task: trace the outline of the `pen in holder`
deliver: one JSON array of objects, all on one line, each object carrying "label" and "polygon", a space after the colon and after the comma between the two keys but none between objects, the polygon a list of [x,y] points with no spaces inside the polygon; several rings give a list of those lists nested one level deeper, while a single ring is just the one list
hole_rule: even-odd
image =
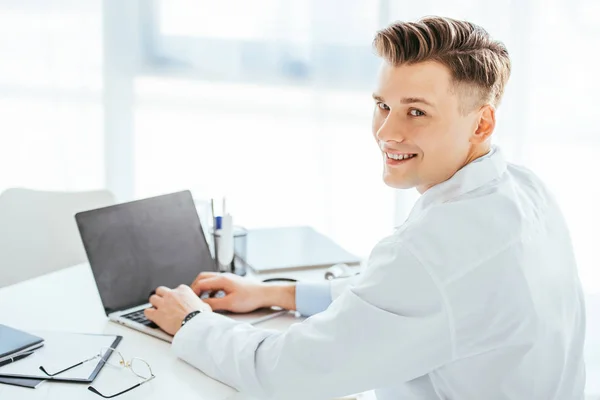
[{"label": "pen in holder", "polygon": [[[238,226],[232,226],[232,235],[228,235],[233,244],[233,257],[231,254],[231,247],[227,249],[230,253],[223,255],[222,253],[228,245],[221,245],[221,239],[223,235],[222,229],[213,230],[212,234],[214,246],[214,254],[217,267],[220,272],[229,272],[244,276],[246,273],[246,266],[245,262],[247,250],[247,231],[245,228]],[[221,221],[221,227],[223,226]]]},{"label": "pen in holder", "polygon": [[232,216],[226,212],[226,202],[224,197],[222,200],[222,214],[218,215],[215,212],[215,201],[211,198],[211,207],[213,223],[212,240],[214,257],[217,270],[221,272],[229,272],[244,276],[246,273],[246,266],[245,262],[246,256],[246,249],[247,231],[243,228],[238,226],[234,226]]},{"label": "pen in holder", "polygon": [[232,266],[234,258],[234,248],[233,225],[231,214],[222,215],[221,225],[221,229],[218,231],[219,233],[217,249],[217,258],[219,270],[225,272],[233,272]]}]

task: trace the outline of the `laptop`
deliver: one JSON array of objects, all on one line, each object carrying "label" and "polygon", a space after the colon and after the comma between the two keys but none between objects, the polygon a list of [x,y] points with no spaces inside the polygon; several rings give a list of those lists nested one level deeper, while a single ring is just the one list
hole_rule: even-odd
[{"label": "laptop", "polygon": [[[205,237],[190,190],[174,193],[77,213],[75,218],[106,315],[112,321],[169,342],[173,338],[144,316],[144,309],[151,307],[148,300],[153,291],[159,286],[174,288],[182,284],[191,284],[200,272],[218,270]],[[269,309],[264,309],[246,314],[225,314],[236,320],[251,323],[258,323],[286,312]]]},{"label": "laptop", "polygon": [[288,227],[266,228],[249,230],[247,234],[247,255],[245,259],[246,265],[253,269],[256,273],[271,272],[300,269],[329,267],[336,264],[361,265],[361,258],[349,252],[331,239],[309,226],[292,226]]}]

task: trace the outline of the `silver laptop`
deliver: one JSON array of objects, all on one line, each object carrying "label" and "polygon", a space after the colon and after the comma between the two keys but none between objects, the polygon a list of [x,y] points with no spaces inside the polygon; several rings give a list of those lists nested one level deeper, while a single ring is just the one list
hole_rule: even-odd
[{"label": "silver laptop", "polygon": [[[144,317],[143,310],[151,306],[148,302],[149,297],[158,286],[174,288],[182,284],[191,284],[201,271],[217,271],[217,266],[211,254],[190,191],[184,191],[78,213],[75,217],[83,243],[105,311],[110,320],[167,341],[172,341],[172,337]],[[257,323],[284,313],[270,308],[247,314],[226,314],[234,319],[251,323]]]},{"label": "silver laptop", "polygon": [[286,270],[329,267],[336,264],[358,265],[362,262],[360,258],[349,252],[331,239],[308,226],[294,226],[290,227],[266,228],[249,230],[247,236],[247,255],[244,262],[257,273],[281,271]]}]

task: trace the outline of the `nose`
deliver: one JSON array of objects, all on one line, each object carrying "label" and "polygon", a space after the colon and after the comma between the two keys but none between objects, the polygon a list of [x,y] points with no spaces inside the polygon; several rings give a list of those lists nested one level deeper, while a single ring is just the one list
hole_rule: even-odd
[{"label": "nose", "polygon": [[399,123],[391,116],[393,115],[388,115],[382,122],[379,126],[375,126],[376,130],[375,135],[378,141],[383,142],[396,142],[400,143],[404,141],[405,137],[404,136],[403,131]]}]

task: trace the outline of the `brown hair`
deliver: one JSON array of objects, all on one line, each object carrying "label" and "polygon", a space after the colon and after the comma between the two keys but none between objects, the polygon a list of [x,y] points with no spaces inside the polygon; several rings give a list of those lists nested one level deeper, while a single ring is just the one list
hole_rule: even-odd
[{"label": "brown hair", "polygon": [[497,107],[502,97],[504,89],[510,75],[511,65],[507,49],[503,43],[495,40],[481,27],[473,23],[442,17],[426,17],[416,22],[397,22],[378,32],[374,40],[373,45],[378,55],[394,66],[405,64],[413,64],[426,61],[436,61],[448,67],[456,85],[464,84],[471,89],[478,91],[477,105],[489,103]]}]

